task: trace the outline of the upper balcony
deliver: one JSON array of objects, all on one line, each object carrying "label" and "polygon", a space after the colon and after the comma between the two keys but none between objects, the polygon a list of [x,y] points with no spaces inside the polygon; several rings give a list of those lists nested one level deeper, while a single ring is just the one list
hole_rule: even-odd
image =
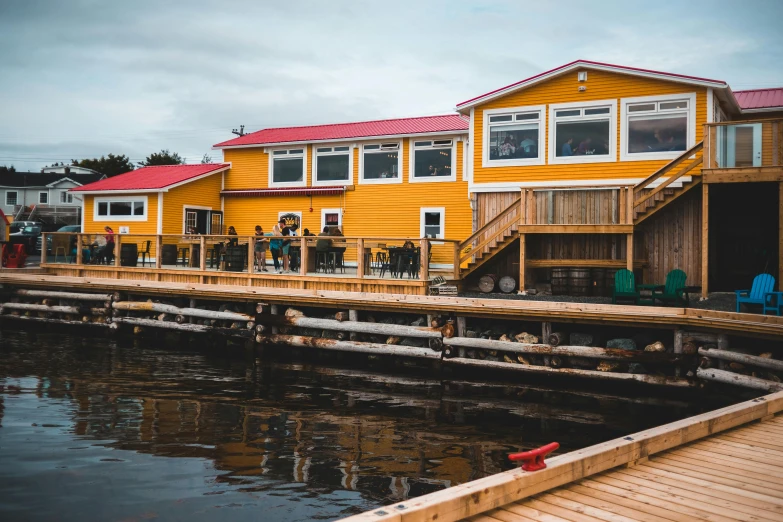
[{"label": "upper balcony", "polygon": [[703,183],[755,182],[783,182],[783,119],[773,119],[722,122],[705,124]]}]

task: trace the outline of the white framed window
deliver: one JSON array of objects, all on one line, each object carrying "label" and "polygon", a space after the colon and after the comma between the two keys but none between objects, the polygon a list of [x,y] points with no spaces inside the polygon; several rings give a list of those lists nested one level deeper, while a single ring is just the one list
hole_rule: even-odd
[{"label": "white framed window", "polygon": [[307,145],[295,148],[279,149],[269,149],[269,187],[302,187],[307,186],[306,166],[307,162]]},{"label": "white framed window", "polygon": [[409,182],[425,182],[456,181],[456,139],[436,139],[424,138],[420,139],[410,138]]},{"label": "white framed window", "polygon": [[348,185],[353,184],[353,150],[352,146],[343,144],[335,145],[313,145],[314,149],[313,182],[313,186]]},{"label": "white framed window", "polygon": [[483,111],[483,122],[484,134],[483,138],[482,167],[538,165],[544,164],[545,133],[544,111],[546,106],[542,105],[487,110]]},{"label": "white framed window", "polygon": [[338,228],[342,232],[342,209],[338,208],[325,208],[321,210],[321,227],[318,232],[323,232],[324,228],[328,227],[330,231],[335,228]]},{"label": "white framed window", "polygon": [[437,238],[441,239],[445,237],[445,207],[422,207],[420,210],[420,237],[425,238]]},{"label": "white framed window", "polygon": [[360,152],[360,182],[369,184],[396,183],[402,183],[402,141],[392,141],[390,142],[382,142],[362,144]]},{"label": "white framed window", "polygon": [[63,192],[60,192],[60,203],[72,203],[73,201],[73,194],[70,193],[65,191],[61,191]]},{"label": "white framed window", "polygon": [[48,204],[48,192],[39,192],[39,196],[38,201],[39,204]]},{"label": "white framed window", "polygon": [[94,221],[147,221],[148,200],[147,196],[140,196],[126,197],[119,196],[115,197],[94,197]]},{"label": "white framed window", "polygon": [[695,115],[696,93],[627,98],[621,99],[621,122],[620,159],[624,161],[668,159],[673,159],[695,144]]},{"label": "white framed window", "polygon": [[5,202],[6,206],[13,206],[17,205],[19,201],[18,192],[19,191],[6,191],[5,196]]},{"label": "white framed window", "polygon": [[615,162],[617,157],[616,147],[617,137],[617,127],[616,100],[557,104],[550,104],[549,109],[549,163],[556,164],[603,162]]}]

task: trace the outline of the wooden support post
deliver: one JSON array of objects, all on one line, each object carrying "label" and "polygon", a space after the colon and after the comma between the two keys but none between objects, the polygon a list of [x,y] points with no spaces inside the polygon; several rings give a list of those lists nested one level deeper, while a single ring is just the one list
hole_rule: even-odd
[{"label": "wooden support post", "polygon": [[[352,322],[357,322],[359,321],[359,317],[358,310],[349,310],[349,321]],[[349,340],[352,341],[357,341],[358,339],[358,333],[356,332],[350,332],[349,335]]]},{"label": "wooden support post", "polygon": [[458,316],[457,319],[457,331],[456,335],[459,337],[464,337],[466,332],[466,318],[463,316]]},{"label": "wooden support post", "polygon": [[429,281],[429,239],[420,239],[420,281]]},{"label": "wooden support post", "polygon": [[206,271],[206,243],[205,238],[202,234],[200,237],[200,256],[199,267],[202,272]]},{"label": "wooden support post", "polygon": [[[44,233],[41,235],[42,239],[42,244],[40,258],[40,264],[45,264],[47,261],[47,242],[48,234]],[[7,238],[5,239],[9,239],[11,238]],[[10,243],[9,246],[10,248]]]},{"label": "wooden support post", "polygon": [[[192,308],[196,308],[197,306],[197,302],[196,300],[191,298],[190,300],[189,298],[189,307]],[[194,321],[194,317],[192,316],[188,316],[188,323],[193,323]]]},{"label": "wooden support post", "polygon": [[[78,233],[76,235],[76,265],[82,265],[83,263],[82,234]],[[44,249],[41,254],[42,262],[45,262],[45,254],[46,256],[45,248],[46,242],[44,237],[42,243],[42,248]]]},{"label": "wooden support post", "polygon": [[248,274],[254,274],[254,268],[255,246],[256,238],[252,236],[248,240],[248,250],[247,254],[248,262],[248,266],[247,270]]},{"label": "wooden support post", "polygon": [[[274,304],[270,305],[270,314],[275,315],[279,313],[278,309],[278,305]],[[273,334],[277,334],[279,330],[278,331],[278,327],[272,325],[271,329],[271,333]]]},{"label": "wooden support post", "polygon": [[634,217],[634,207],[633,202],[635,197],[633,185],[626,188],[626,203],[625,207],[626,213],[626,224],[632,224]]},{"label": "wooden support post", "polygon": [[122,237],[120,234],[116,234],[115,237],[115,266],[120,268],[121,264],[121,247]]},{"label": "wooden support post", "polygon": [[632,272],[634,268],[634,246],[633,233],[629,233],[631,234],[627,234],[626,241],[626,268]]},{"label": "wooden support post", "polygon": [[535,195],[533,189],[527,189],[526,191],[527,195],[526,204],[527,219],[526,220],[527,224],[536,224],[536,218]]},{"label": "wooden support post", "polygon": [[779,225],[779,238],[778,255],[779,259],[778,264],[778,290],[783,289],[783,181],[779,185],[779,198],[778,207]]},{"label": "wooden support post", "polygon": [[618,211],[618,224],[626,224],[626,198],[625,194],[626,188],[620,187],[618,191],[618,204],[619,208]]},{"label": "wooden support post", "polygon": [[155,254],[156,258],[155,265],[156,269],[162,269],[162,246],[163,236],[157,233],[155,241]]},{"label": "wooden support post", "polygon": [[300,276],[307,276],[307,269],[309,260],[308,258],[309,254],[307,246],[307,238],[304,236],[301,237],[300,254]]},{"label": "wooden support post", "polygon": [[702,182],[702,226],[701,249],[701,294],[704,299],[708,294],[708,273],[709,251],[709,233],[708,229],[709,217],[709,185]]},{"label": "wooden support post", "polygon": [[683,353],[683,330],[678,327],[674,331],[674,342],[673,349],[675,354]]},{"label": "wooden support post", "polygon": [[525,234],[520,234],[519,239],[519,293],[525,296],[525,265],[526,243],[526,239]]},{"label": "wooden support post", "polygon": [[526,224],[526,200],[527,196],[526,191],[527,190],[521,189],[518,213],[518,220],[517,220],[519,224]]},{"label": "wooden support post", "polygon": [[460,280],[460,243],[456,242],[451,245],[453,245],[453,272],[452,276],[454,280]]},{"label": "wooden support post", "polygon": [[542,329],[541,344],[549,344],[549,338],[552,333],[552,326],[551,322],[546,322],[542,322]]},{"label": "wooden support post", "polygon": [[357,245],[356,250],[357,254],[357,273],[356,277],[360,279],[364,278],[365,272],[365,264],[364,259],[365,255],[364,248],[364,240],[360,237],[357,241]]}]

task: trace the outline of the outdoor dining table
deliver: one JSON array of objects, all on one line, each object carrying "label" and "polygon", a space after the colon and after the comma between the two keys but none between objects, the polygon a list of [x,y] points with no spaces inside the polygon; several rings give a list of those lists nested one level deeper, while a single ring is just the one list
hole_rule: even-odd
[{"label": "outdoor dining table", "polygon": [[394,278],[396,273],[398,278],[402,278],[404,269],[409,268],[415,265],[418,252],[416,248],[395,247],[393,246],[385,248],[389,253],[389,264],[391,269],[390,272]]}]

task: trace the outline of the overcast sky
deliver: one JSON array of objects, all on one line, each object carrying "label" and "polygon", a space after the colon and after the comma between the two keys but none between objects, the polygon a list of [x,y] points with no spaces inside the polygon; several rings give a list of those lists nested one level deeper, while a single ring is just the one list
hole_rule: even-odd
[{"label": "overcast sky", "polygon": [[405,1],[230,1],[0,0],[0,165],[15,165],[18,170],[36,170],[52,162],[123,153],[137,161],[165,147],[197,163],[206,152],[219,161],[221,153],[210,149],[213,144],[232,137],[229,131],[243,123],[249,131],[262,128],[447,113],[463,100],[579,58],[727,80],[734,90],[783,85],[783,0],[711,1],[680,0],[547,2],[527,0],[480,2],[427,0]]}]

